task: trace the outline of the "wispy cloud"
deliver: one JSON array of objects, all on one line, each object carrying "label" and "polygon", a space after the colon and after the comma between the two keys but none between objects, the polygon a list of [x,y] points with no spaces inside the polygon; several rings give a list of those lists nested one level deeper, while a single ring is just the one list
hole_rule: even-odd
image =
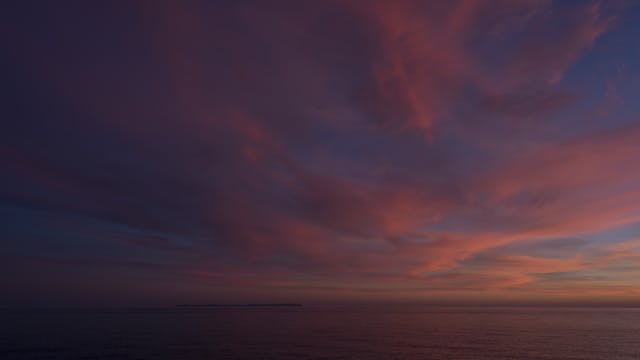
[{"label": "wispy cloud", "polygon": [[143,296],[160,296],[158,289],[179,294],[222,296],[304,296],[326,298],[384,296],[417,299],[444,293],[467,300],[506,292],[534,296],[569,296],[586,291],[591,296],[636,295],[630,262],[638,257],[633,238],[593,244],[587,237],[640,222],[640,170],[633,164],[640,155],[640,130],[635,119],[598,118],[585,125],[582,115],[599,109],[598,96],[611,89],[607,80],[579,88],[573,78],[590,73],[595,66],[618,68],[597,51],[600,38],[625,35],[615,31],[618,17],[604,2],[568,3],[545,1],[381,1],[244,3],[160,2],[106,6],[98,12],[80,4],[63,14],[55,6],[34,24],[29,9],[17,7],[5,26],[23,40],[13,43],[6,66],[14,73],[11,107],[5,109],[0,151],[2,211],[12,220],[3,232],[10,259],[9,271],[44,267],[71,289],[85,278],[63,275],[71,267],[119,271],[148,285]]}]

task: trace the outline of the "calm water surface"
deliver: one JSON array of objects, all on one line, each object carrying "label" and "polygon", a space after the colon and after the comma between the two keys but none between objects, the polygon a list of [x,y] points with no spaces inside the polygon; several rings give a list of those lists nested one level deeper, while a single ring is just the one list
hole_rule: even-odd
[{"label": "calm water surface", "polygon": [[306,306],[301,308],[190,308],[127,310],[1,310],[0,315],[0,359],[268,359],[560,359],[640,359],[640,309],[530,308],[337,307]]}]

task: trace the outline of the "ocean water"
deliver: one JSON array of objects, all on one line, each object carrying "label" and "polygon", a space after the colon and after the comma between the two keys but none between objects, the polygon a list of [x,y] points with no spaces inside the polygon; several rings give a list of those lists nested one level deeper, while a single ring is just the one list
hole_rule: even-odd
[{"label": "ocean water", "polygon": [[365,307],[306,306],[298,308],[186,308],[152,309],[16,310],[0,310],[0,359],[237,359],[482,359],[576,359],[640,359],[640,309],[622,308],[505,308],[489,307],[465,308],[378,306]]}]

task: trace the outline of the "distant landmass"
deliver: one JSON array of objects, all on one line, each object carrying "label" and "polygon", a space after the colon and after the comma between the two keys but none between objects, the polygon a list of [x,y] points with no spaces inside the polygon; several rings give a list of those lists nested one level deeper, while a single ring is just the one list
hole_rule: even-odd
[{"label": "distant landmass", "polygon": [[176,307],[301,307],[303,304],[295,303],[251,303],[249,304],[180,304]]}]

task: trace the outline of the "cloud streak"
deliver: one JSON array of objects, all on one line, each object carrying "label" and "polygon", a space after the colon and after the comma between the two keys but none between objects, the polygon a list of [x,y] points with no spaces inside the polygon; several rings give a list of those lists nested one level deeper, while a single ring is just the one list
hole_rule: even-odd
[{"label": "cloud streak", "polygon": [[[146,285],[131,299],[165,301],[206,297],[236,300],[249,296],[257,298],[422,300],[436,298],[476,301],[510,296],[533,300],[563,298],[620,299],[637,296],[633,262],[637,257],[634,239],[618,235],[640,222],[640,173],[633,164],[640,154],[640,129],[636,118],[598,118],[585,125],[583,113],[595,113],[612,85],[606,81],[581,87],[576,84],[596,68],[615,68],[597,47],[601,39],[628,36],[617,28],[618,15],[601,2],[567,3],[544,1],[457,1],[444,3],[412,1],[330,1],[304,6],[296,2],[160,2],[108,6],[90,11],[80,3],[67,12],[54,6],[34,20],[31,8],[16,6],[4,23],[14,38],[5,66],[15,75],[5,92],[11,103],[3,115],[0,209],[8,220],[2,234],[7,250],[6,272],[21,272],[21,281],[8,280],[14,302],[33,301],[36,292],[46,300],[48,289],[37,287],[36,274],[43,268],[69,292],[61,302],[74,300],[93,276],[126,276],[128,281],[113,281],[95,300],[128,302],[125,294],[138,282]],[[96,273],[70,274],[91,265]]]}]

